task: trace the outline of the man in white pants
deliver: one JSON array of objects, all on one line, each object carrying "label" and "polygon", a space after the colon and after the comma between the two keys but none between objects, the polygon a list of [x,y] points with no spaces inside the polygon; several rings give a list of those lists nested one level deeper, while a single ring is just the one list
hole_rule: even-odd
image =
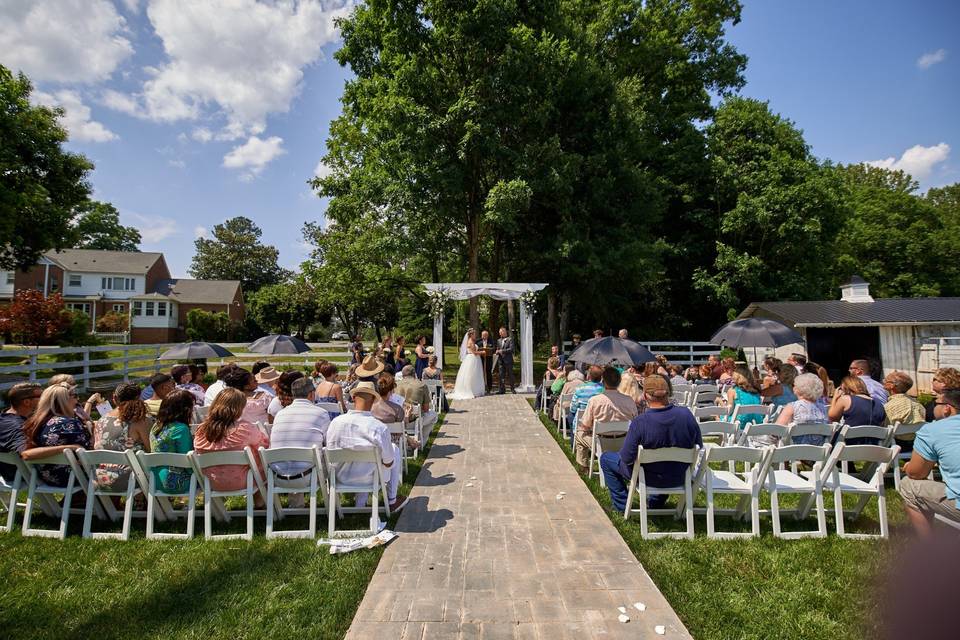
[{"label": "man in white pants", "polygon": [[[331,449],[366,449],[378,447],[381,452],[381,461],[385,469],[388,498],[391,512],[399,511],[405,505],[407,498],[398,494],[402,457],[398,447],[392,443],[389,428],[382,422],[372,416],[370,410],[379,395],[373,383],[368,381],[361,381],[351,392],[355,408],[333,419],[327,431],[327,447]],[[341,463],[336,465],[335,471],[338,484],[360,484],[372,482],[375,467],[370,463]],[[368,494],[357,494],[355,503],[359,508],[367,505]]]}]

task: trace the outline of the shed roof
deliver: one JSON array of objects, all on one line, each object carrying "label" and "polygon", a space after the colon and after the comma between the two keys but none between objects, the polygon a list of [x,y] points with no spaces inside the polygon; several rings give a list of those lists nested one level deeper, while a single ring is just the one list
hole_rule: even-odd
[{"label": "shed roof", "polygon": [[960,323],[960,298],[886,298],[868,302],[848,302],[840,300],[820,301],[753,302],[737,317],[771,317],[790,325],[801,327],[834,326],[848,325],[853,326],[888,324],[910,324],[915,325],[949,323]]}]

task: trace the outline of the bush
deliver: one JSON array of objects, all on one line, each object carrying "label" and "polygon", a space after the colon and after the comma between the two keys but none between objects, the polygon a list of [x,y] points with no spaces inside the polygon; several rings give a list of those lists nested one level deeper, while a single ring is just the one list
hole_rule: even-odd
[{"label": "bush", "polygon": [[129,327],[129,319],[126,314],[117,312],[109,312],[97,320],[96,327],[98,332],[117,333],[126,332]]},{"label": "bush", "polygon": [[187,313],[186,332],[191,341],[222,341],[230,338],[233,327],[228,315],[224,312],[209,312],[202,309],[192,309]]}]

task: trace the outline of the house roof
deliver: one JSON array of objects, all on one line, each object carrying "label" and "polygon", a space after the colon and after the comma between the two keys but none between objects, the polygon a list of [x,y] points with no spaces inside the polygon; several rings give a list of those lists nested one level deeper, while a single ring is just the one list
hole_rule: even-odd
[{"label": "house roof", "polygon": [[67,271],[113,274],[129,274],[144,275],[163,257],[162,253],[154,252],[134,252],[76,249],[63,249],[65,250],[45,252],[44,256]]},{"label": "house roof", "polygon": [[181,303],[194,304],[232,304],[241,285],[240,281],[228,280],[166,279],[159,282],[156,287],[154,293],[164,296]]},{"label": "house roof", "polygon": [[855,326],[885,324],[904,324],[917,325],[941,323],[960,323],[960,298],[886,298],[868,302],[848,302],[840,300],[819,301],[765,302],[751,303],[737,318],[769,317],[797,327],[838,326],[846,325]]}]

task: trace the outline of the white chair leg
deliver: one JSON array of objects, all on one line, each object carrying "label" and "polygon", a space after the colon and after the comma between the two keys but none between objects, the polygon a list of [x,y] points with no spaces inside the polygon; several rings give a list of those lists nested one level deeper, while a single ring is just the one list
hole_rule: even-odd
[{"label": "white chair leg", "polygon": [[22,534],[27,536],[27,533],[30,529],[32,514],[33,503],[36,490],[37,474],[35,468],[31,468],[31,475],[27,489],[27,497],[25,505],[25,509],[24,518],[22,526]]},{"label": "white chair leg", "polygon": [[[816,492],[816,504],[818,523],[818,530],[820,537],[827,537],[827,530],[825,508],[822,488]],[[842,504],[841,506],[841,514],[842,512]]]},{"label": "white chair leg", "polygon": [[121,535],[121,540],[128,541],[132,522],[134,499],[136,491],[136,480],[131,472],[128,481],[128,487],[126,497]]},{"label": "white chair leg", "polygon": [[844,511],[843,508],[841,491],[838,487],[834,492],[834,502],[836,526],[836,532],[839,537],[845,537]]},{"label": "white chair leg", "polygon": [[318,488],[317,475],[317,471],[315,468],[311,473],[311,480],[310,489],[311,493],[310,497],[309,518],[309,524],[310,538],[313,539],[316,537],[316,531],[317,525],[316,521],[317,515],[317,494]]},{"label": "white chair leg", "polygon": [[641,537],[645,539],[649,538],[648,525],[647,496],[647,490],[645,482],[639,483],[638,482],[640,507],[641,529]]},{"label": "white chair leg", "polygon": [[149,484],[149,494],[147,497],[146,536],[147,540],[153,538],[154,528],[154,513],[156,498],[154,497],[155,485],[152,472],[150,473]]},{"label": "white chair leg", "polygon": [[779,504],[777,491],[772,487],[770,491],[771,513],[771,517],[773,528],[774,537],[781,537],[781,526]]},{"label": "white chair leg", "polygon": [[20,481],[20,475],[18,472],[15,477],[13,487],[11,490],[9,500],[9,506],[5,531],[12,533],[15,521]]},{"label": "white chair leg", "polygon": [[688,467],[685,487],[686,509],[687,539],[694,539],[695,535],[694,523],[693,498],[692,493],[691,472]]},{"label": "white chair leg", "polygon": [[901,474],[900,470],[899,459],[894,461],[893,469],[894,481],[895,488],[899,493],[900,486]]},{"label": "white chair leg", "polygon": [[212,535],[212,512],[214,499],[211,495],[211,490],[209,481],[205,476],[204,481],[204,531],[205,539],[209,539]]},{"label": "white chair leg", "polygon": [[880,526],[880,534],[883,539],[887,539],[889,535],[887,517],[885,492],[882,485],[878,494],[878,514]]},{"label": "white chair leg", "polygon": [[760,533],[759,495],[755,490],[750,499],[751,530],[753,537],[759,537]]},{"label": "white chair leg", "polygon": [[61,512],[61,522],[59,530],[59,539],[65,539],[67,531],[67,527],[70,513],[70,505],[72,501],[74,485],[76,481],[74,474],[71,471],[67,485],[63,500],[63,506]]},{"label": "white chair leg", "polygon": [[714,519],[715,513],[714,498],[711,475],[708,473],[706,477],[707,484],[706,489],[706,496],[707,504],[706,513],[707,537],[711,538],[715,537],[715,524]]},{"label": "white chair leg", "polygon": [[196,478],[194,477],[191,481],[189,495],[189,502],[187,512],[187,535],[188,539],[193,539],[195,532],[196,500],[196,493],[197,487]]},{"label": "white chair leg", "polygon": [[[246,511],[247,527],[246,540],[253,540],[254,530],[254,499],[252,471],[248,471],[248,478],[246,500],[247,506]],[[267,503],[266,509],[269,513],[273,510],[271,505]]]},{"label": "white chair leg", "polygon": [[328,494],[330,501],[328,505],[328,537],[333,539],[335,528],[335,522],[338,500],[336,490],[334,475],[331,473]]},{"label": "white chair leg", "polygon": [[84,519],[82,533],[82,538],[92,538],[92,526],[93,506],[96,499],[95,490],[95,478],[91,476],[89,479],[87,488],[84,515]]},{"label": "white chair leg", "polygon": [[[266,512],[266,532],[265,537],[270,540],[273,536],[274,513],[276,511],[268,505]],[[271,499],[266,501],[270,504],[274,495],[275,486],[274,477],[274,473],[268,468],[267,479],[267,496]]]}]

